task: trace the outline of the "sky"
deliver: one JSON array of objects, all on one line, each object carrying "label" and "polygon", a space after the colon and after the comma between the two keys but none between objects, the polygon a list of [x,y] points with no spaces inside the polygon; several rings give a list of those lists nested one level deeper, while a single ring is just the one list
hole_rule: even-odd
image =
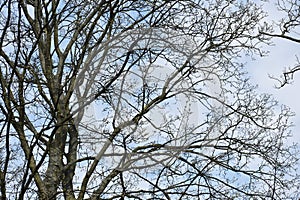
[{"label": "sky", "polygon": [[299,72],[295,74],[292,84],[285,85],[285,86],[279,89],[274,86],[279,86],[278,82],[270,78],[269,75],[276,77],[280,77],[285,69],[292,67],[296,64],[296,55],[300,56],[300,45],[286,40],[278,39],[273,39],[274,46],[270,48],[270,52],[268,56],[263,58],[258,58],[254,61],[249,62],[247,66],[250,77],[253,84],[257,84],[259,93],[260,92],[272,94],[274,98],[278,100],[280,104],[288,105],[295,114],[296,115],[292,119],[294,126],[292,130],[294,137],[294,142],[300,142],[300,90],[299,92],[300,84],[300,74]]},{"label": "sky", "polygon": [[294,136],[300,143],[300,104],[299,106],[300,98],[300,94],[299,90],[300,84],[300,74],[298,73],[295,74],[292,83],[285,86],[281,88],[276,88],[279,84],[278,82],[270,78],[269,76],[280,77],[285,69],[292,67],[296,64],[296,55],[300,56],[300,45],[292,42],[280,39],[273,39],[274,46],[270,48],[270,52],[268,56],[261,59],[258,59],[248,64],[249,73],[251,77],[251,80],[253,83],[258,85],[258,91],[273,94],[276,99],[282,104],[289,106],[294,113],[296,114],[293,120],[295,126],[293,129]]},{"label": "sky", "polygon": [[[260,92],[272,94],[274,98],[278,100],[280,104],[288,105],[295,114],[296,115],[292,119],[294,126],[292,130],[293,137],[291,141],[300,143],[300,75],[300,71],[294,74],[294,78],[291,84],[286,85],[279,89],[274,86],[279,86],[279,82],[268,77],[271,76],[278,78],[283,74],[284,70],[294,67],[297,62],[296,57],[300,58],[300,44],[295,42],[290,41],[279,38],[275,38],[270,41],[274,44],[271,46],[266,46],[265,49],[269,51],[268,56],[261,58],[257,57],[255,61],[250,61],[246,64],[247,70],[251,78],[250,80],[253,84],[257,84],[259,93]],[[272,23],[272,21],[276,21],[281,18],[281,13],[274,7],[270,6],[270,2],[265,3],[265,8],[269,15],[267,19],[266,19],[268,23]],[[298,33],[300,33],[298,29]]]}]

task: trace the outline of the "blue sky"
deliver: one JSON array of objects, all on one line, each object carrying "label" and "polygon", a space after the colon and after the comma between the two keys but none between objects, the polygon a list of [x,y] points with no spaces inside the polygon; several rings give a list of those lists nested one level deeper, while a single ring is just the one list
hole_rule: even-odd
[{"label": "blue sky", "polygon": [[[280,104],[288,105],[295,114],[295,116],[292,120],[294,124],[292,131],[293,137],[291,141],[300,143],[300,74],[300,70],[298,73],[294,74],[294,78],[291,84],[286,85],[282,88],[279,89],[274,86],[279,86],[279,82],[272,79],[268,76],[272,76],[278,78],[282,75],[285,69],[293,68],[297,62],[297,57],[300,58],[300,44],[290,41],[279,38],[274,38],[270,41],[274,44],[271,46],[265,46],[263,50],[268,50],[269,52],[268,56],[262,58],[256,57],[256,60],[252,61],[248,61],[246,66],[248,71],[251,78],[251,82],[258,85],[258,91],[265,93],[273,94],[274,98],[278,100]],[[265,11],[268,12],[268,17],[264,20],[270,24],[277,22],[283,17],[285,13],[278,11],[274,4],[272,4],[276,1],[266,1],[264,6]],[[298,27],[297,32],[294,36],[300,38],[300,27]],[[274,28],[275,32],[279,33],[278,29]]]},{"label": "blue sky", "polygon": [[296,64],[296,56],[300,57],[300,44],[293,42],[281,39],[273,39],[274,46],[268,47],[270,52],[268,56],[262,58],[258,58],[253,61],[249,61],[247,65],[247,69],[251,78],[251,82],[258,85],[258,91],[265,93],[273,94],[275,98],[280,102],[278,103],[284,104],[290,107],[292,111],[297,115],[292,119],[295,126],[293,128],[293,133],[294,137],[293,142],[300,142],[300,89],[299,91],[300,83],[300,74],[299,72],[294,75],[293,83],[285,86],[279,89],[274,86],[279,85],[276,81],[270,78],[269,75],[276,77],[280,77],[285,69],[292,67]]}]

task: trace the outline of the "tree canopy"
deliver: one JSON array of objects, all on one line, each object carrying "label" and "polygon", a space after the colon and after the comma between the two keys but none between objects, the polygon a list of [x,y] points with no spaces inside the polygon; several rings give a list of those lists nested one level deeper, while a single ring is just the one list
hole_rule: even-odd
[{"label": "tree canopy", "polygon": [[[275,199],[299,198],[297,191],[300,182],[295,169],[298,161],[296,145],[287,144],[286,140],[291,136],[290,130],[291,124],[290,117],[294,115],[287,106],[280,105],[270,94],[259,94],[251,84],[244,69],[243,60],[244,56],[257,57],[266,55],[265,47],[270,43],[270,38],[278,36],[271,25],[263,22],[267,14],[261,7],[259,1],[221,0],[198,1],[192,0],[90,0],[65,0],[2,0],[0,20],[0,130],[0,193],[3,199],[79,199]],[[292,26],[299,26],[299,11],[292,9],[289,21],[283,21],[281,38],[286,36]],[[292,6],[299,6],[296,0]]]}]

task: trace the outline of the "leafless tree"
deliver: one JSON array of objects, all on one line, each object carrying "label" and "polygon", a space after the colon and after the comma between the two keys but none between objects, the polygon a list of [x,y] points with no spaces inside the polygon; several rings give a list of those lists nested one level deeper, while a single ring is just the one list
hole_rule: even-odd
[{"label": "leafless tree", "polygon": [[0,6],[1,14],[0,85],[1,97],[0,188],[3,199],[132,199],[283,199],[296,197],[298,182],[294,169],[297,159],[297,147],[284,143],[290,135],[289,129],[291,125],[289,118],[292,114],[288,108],[280,105],[268,94],[257,94],[249,82],[239,58],[246,55],[261,55],[260,46],[267,41],[257,27],[266,14],[252,1],[216,0],[204,1],[176,0],[134,0],[95,0],[87,1],[33,0],[29,1],[3,0]]}]

